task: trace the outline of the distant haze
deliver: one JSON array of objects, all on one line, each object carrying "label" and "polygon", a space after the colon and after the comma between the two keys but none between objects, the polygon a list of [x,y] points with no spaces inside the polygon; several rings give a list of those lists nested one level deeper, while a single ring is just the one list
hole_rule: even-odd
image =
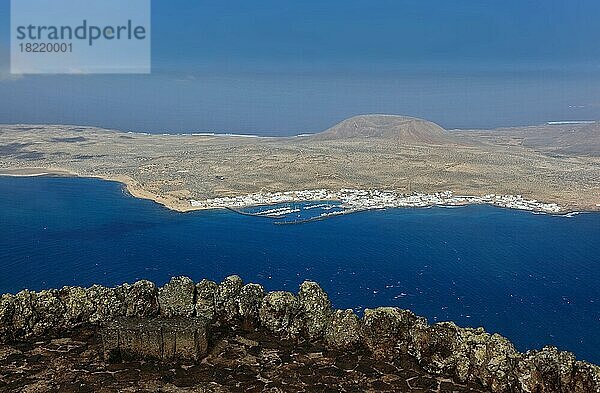
[{"label": "distant haze", "polygon": [[0,3],[0,123],[41,123],[93,125],[108,128],[152,132],[219,132],[282,135],[319,132],[351,116],[369,113],[398,114],[428,119],[446,128],[489,128],[570,120],[600,120],[600,26],[597,22],[600,6],[597,0],[526,2],[519,0],[470,2],[437,0],[415,1],[368,0],[285,2],[270,0],[251,2],[236,0],[223,1],[153,0],[152,75],[81,76],[8,76],[9,1]]}]

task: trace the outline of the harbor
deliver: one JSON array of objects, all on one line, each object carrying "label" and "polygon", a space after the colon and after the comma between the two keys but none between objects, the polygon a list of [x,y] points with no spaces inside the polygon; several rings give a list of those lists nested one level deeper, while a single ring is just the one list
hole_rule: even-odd
[{"label": "harbor", "polygon": [[[338,191],[323,189],[294,191],[256,193],[233,197],[224,197],[202,200],[190,200],[191,207],[207,209],[226,208],[241,214],[274,219],[279,219],[276,224],[289,224],[309,222],[361,211],[392,208],[413,207],[425,208],[434,206],[453,207],[476,204],[485,204],[500,207],[549,214],[559,214],[563,211],[562,207],[555,203],[547,203],[532,199],[528,199],[520,195],[505,195],[487,194],[482,196],[456,195],[451,191],[447,191],[431,194],[420,193],[402,194],[391,191],[352,189],[342,189]],[[311,210],[311,214],[301,214]],[[260,209],[266,205],[269,209]],[[246,209],[259,207],[251,211]],[[316,204],[305,204],[311,202]]]}]

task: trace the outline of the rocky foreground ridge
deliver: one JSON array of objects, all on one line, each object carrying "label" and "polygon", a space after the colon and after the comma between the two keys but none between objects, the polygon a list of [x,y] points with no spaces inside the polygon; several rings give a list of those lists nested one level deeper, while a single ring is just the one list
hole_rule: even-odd
[{"label": "rocky foreground ridge", "polygon": [[[59,369],[70,362],[78,368],[79,374],[70,369],[71,389],[61,391],[84,391],[85,383],[98,383],[108,390],[108,384],[99,375],[118,380],[117,375],[128,375],[131,384],[145,376],[155,378],[146,391],[395,391],[440,392],[462,391],[481,392],[565,392],[588,393],[600,392],[600,367],[576,360],[573,354],[550,347],[520,354],[506,338],[487,333],[483,329],[461,328],[450,322],[431,324],[407,310],[389,307],[365,310],[361,319],[351,310],[333,310],[327,295],[316,283],[307,281],[300,286],[298,294],[279,291],[266,293],[259,284],[244,284],[239,276],[230,276],[219,284],[205,279],[196,284],[188,277],[176,277],[161,288],[146,280],[111,288],[95,285],[89,288],[72,287],[36,292],[25,290],[15,295],[4,294],[0,301],[0,391],[60,391],[60,384],[48,385],[54,376],[39,370]],[[97,326],[121,317],[174,319],[199,318],[209,321],[208,354],[198,365],[163,366],[150,362],[127,363],[127,367],[111,365],[103,359]],[[101,391],[100,387],[88,386],[89,391]],[[133,388],[118,391],[141,391]]]}]

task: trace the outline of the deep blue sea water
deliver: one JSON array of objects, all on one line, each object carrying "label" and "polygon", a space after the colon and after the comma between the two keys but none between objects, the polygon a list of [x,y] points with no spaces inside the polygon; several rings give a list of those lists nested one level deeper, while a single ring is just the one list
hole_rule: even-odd
[{"label": "deep blue sea water", "polygon": [[600,213],[581,214],[571,218],[542,215],[485,206],[456,208],[396,209],[359,213],[298,225],[273,225],[273,220],[244,216],[228,211],[210,211],[181,214],[170,211],[150,201],[132,198],[124,192],[121,184],[92,179],[56,178],[0,178],[0,292],[15,292],[24,288],[38,290],[66,285],[119,284],[145,278],[162,284],[175,275],[187,275],[196,280],[204,278],[219,280],[230,274],[239,274],[245,281],[261,283],[269,290],[282,289],[294,291],[304,279],[316,280],[327,290],[335,307],[357,309],[387,305],[408,308],[432,321],[452,320],[463,326],[484,326],[488,331],[502,333],[523,350],[550,344],[575,352],[582,359],[600,363]]}]

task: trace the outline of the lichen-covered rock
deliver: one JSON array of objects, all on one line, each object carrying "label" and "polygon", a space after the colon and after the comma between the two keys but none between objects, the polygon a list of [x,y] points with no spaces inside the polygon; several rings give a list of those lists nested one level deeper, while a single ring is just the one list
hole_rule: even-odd
[{"label": "lichen-covered rock", "polygon": [[553,347],[546,347],[540,351],[531,351],[526,353],[518,364],[517,369],[519,388],[524,392],[548,393],[553,392],[586,393],[600,393],[600,369],[596,366],[589,365],[576,361],[573,354],[560,351]]},{"label": "lichen-covered rock", "polygon": [[243,286],[243,281],[239,276],[235,275],[226,278],[219,284],[216,298],[216,308],[218,317],[221,321],[231,323],[239,320],[239,304],[238,304],[240,292]]},{"label": "lichen-covered rock", "polygon": [[325,292],[317,283],[309,281],[304,281],[300,286],[298,297],[301,313],[301,317],[304,331],[309,339],[316,339],[322,337],[331,317],[332,312],[330,300]]},{"label": "lichen-covered rock", "polygon": [[[166,317],[189,317],[195,314],[213,320],[218,315],[225,327],[233,327],[242,321],[243,326],[256,327],[257,323],[284,338],[296,338],[303,332],[311,341],[323,337],[327,348],[339,350],[350,350],[362,343],[379,359],[390,360],[401,354],[411,354],[426,371],[477,386],[483,385],[493,393],[523,392],[528,393],[600,393],[600,367],[583,362],[576,361],[574,355],[551,347],[522,354],[518,353],[510,342],[502,336],[486,333],[483,329],[461,328],[450,322],[439,323],[429,326],[425,319],[416,316],[410,311],[386,307],[365,311],[362,321],[350,310],[332,311],[327,295],[316,283],[306,282],[301,285],[298,297],[288,292],[271,292],[265,296],[262,286],[255,284],[244,285],[238,276],[230,276],[219,285],[206,279],[196,285],[187,277],[174,278],[159,291],[151,282],[145,281],[108,288],[96,285],[86,289],[74,287],[36,292],[25,290],[15,295],[0,295],[0,340],[27,339],[61,329],[70,329],[82,324],[101,322],[123,316],[144,318],[156,316],[159,312]],[[163,354],[163,345],[154,345],[164,338],[154,332],[152,337],[147,337],[154,346],[149,350]],[[196,345],[196,337],[187,337],[185,341]],[[137,336],[132,336],[132,345],[138,345]]]},{"label": "lichen-covered rock", "polygon": [[12,319],[13,331],[14,337],[28,337],[32,335],[33,327],[36,322],[36,316],[34,306],[37,294],[34,292],[28,290],[24,290],[16,293],[14,300],[14,310]]},{"label": "lichen-covered rock", "polygon": [[[428,326],[419,326],[411,329],[411,338],[408,352],[418,360],[426,370],[434,374],[442,374],[455,375],[458,360],[456,350],[459,345],[459,332],[460,328],[451,322],[441,322]],[[468,363],[465,371],[468,371]],[[468,357],[464,359],[468,361]],[[464,377],[460,380],[464,381]]]},{"label": "lichen-covered rock", "polygon": [[422,367],[433,374],[444,375],[451,375],[461,382],[475,381],[488,387],[494,392],[513,392],[516,385],[515,368],[520,356],[510,342],[498,334],[490,335],[482,329],[460,328],[450,322],[443,322],[428,326],[415,326],[411,331],[411,342],[409,346],[409,353],[417,358]]},{"label": "lichen-covered rock", "polygon": [[410,339],[410,331],[416,324],[425,325],[426,321],[422,318],[417,317],[410,311],[392,307],[381,307],[376,309],[366,309],[364,313],[362,331],[362,339],[364,344],[373,354],[377,359],[392,359],[398,356],[402,352],[407,352]]},{"label": "lichen-covered rock", "polygon": [[256,326],[259,322],[259,311],[262,300],[265,295],[264,288],[260,285],[251,283],[243,286],[240,291],[238,303],[239,307],[239,315],[241,316],[242,320],[245,325]]},{"label": "lichen-covered rock", "polygon": [[60,299],[59,292],[58,290],[44,290],[36,294],[33,306],[36,316],[36,320],[33,326],[32,334],[35,336],[39,336],[48,332],[54,331],[63,326],[64,320],[65,306]]},{"label": "lichen-covered rock", "polygon": [[159,312],[158,295],[158,289],[154,283],[146,280],[141,280],[134,283],[129,289],[125,296],[126,317],[139,317],[144,318],[156,316]]},{"label": "lichen-covered rock", "polygon": [[158,297],[160,310],[160,315],[164,317],[190,317],[194,315],[195,307],[194,295],[195,291],[195,284],[190,278],[181,276],[172,278],[167,284],[160,288]]},{"label": "lichen-covered rock", "polygon": [[63,287],[60,291],[60,296],[65,308],[64,323],[66,328],[72,327],[82,323],[88,322],[95,309],[93,302],[88,297],[86,289],[79,287]]},{"label": "lichen-covered rock", "polygon": [[11,294],[4,294],[0,296],[0,341],[6,341],[12,337],[13,329],[13,325],[12,321],[14,312],[14,308],[15,296]]},{"label": "lichen-covered rock", "polygon": [[93,285],[85,291],[88,298],[92,305],[94,311],[89,317],[88,322],[95,324],[118,316],[122,316],[126,314],[125,299],[126,293],[129,286],[125,285],[115,288],[109,288],[98,285]]},{"label": "lichen-covered rock", "polygon": [[218,289],[218,285],[213,281],[204,279],[197,284],[196,285],[196,315],[207,319],[210,321],[214,321],[216,314],[215,303],[215,299]]},{"label": "lichen-covered rock", "polygon": [[574,393],[578,393],[587,392],[600,393],[600,366],[594,365],[581,361],[576,361],[574,365],[574,371],[571,383],[571,388]]},{"label": "lichen-covered rock", "polygon": [[296,297],[291,292],[275,291],[267,294],[262,300],[259,314],[261,325],[271,331],[284,337],[296,337],[300,332],[300,327],[296,318],[299,311],[299,303]]},{"label": "lichen-covered rock", "polygon": [[461,329],[461,350],[465,350],[469,347],[470,359],[470,369],[473,379],[488,387],[495,393],[506,393],[514,391],[516,380],[514,372],[519,356],[514,347],[507,339],[497,334],[490,335],[482,330]]},{"label": "lichen-covered rock", "polygon": [[356,314],[350,309],[345,310],[336,310],[333,314],[325,332],[324,338],[328,347],[334,349],[345,350],[351,349],[359,343],[360,339],[360,320]]}]

